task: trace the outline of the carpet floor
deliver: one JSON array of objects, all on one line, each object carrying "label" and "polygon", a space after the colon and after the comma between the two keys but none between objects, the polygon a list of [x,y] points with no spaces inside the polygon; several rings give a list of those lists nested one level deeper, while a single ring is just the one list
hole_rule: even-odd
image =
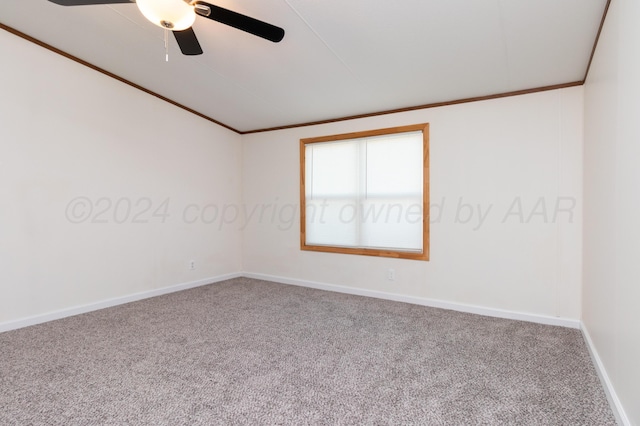
[{"label": "carpet floor", "polygon": [[234,424],[427,425],[612,425],[616,424],[579,330],[496,318],[241,278],[84,314],[0,334],[0,425],[230,425]]}]

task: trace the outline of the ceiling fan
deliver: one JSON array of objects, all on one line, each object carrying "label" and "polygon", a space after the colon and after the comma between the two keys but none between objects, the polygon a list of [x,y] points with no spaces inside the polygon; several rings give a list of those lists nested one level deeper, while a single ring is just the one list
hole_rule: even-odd
[{"label": "ceiling fan", "polygon": [[53,3],[65,6],[130,3],[135,1],[142,14],[150,21],[163,29],[172,31],[183,55],[198,55],[203,53],[192,27],[197,15],[222,23],[276,43],[282,40],[284,36],[284,29],[242,14],[198,0],[66,0],[48,0]]}]

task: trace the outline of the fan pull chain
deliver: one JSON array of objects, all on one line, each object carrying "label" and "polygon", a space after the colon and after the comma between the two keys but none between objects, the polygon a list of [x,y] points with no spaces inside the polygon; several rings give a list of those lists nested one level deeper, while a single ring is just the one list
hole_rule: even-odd
[{"label": "fan pull chain", "polygon": [[169,31],[166,27],[165,29],[164,34],[165,56],[165,61],[168,62],[169,55],[168,54],[168,41],[169,37],[168,35]]}]

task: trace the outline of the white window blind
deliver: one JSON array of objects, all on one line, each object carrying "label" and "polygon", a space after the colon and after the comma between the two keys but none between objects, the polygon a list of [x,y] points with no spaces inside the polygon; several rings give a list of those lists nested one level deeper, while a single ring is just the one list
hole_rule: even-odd
[{"label": "white window blind", "polygon": [[330,142],[310,143],[305,145],[305,164],[306,244],[358,248],[388,249],[396,251],[421,252],[423,248],[423,131],[401,133]]}]

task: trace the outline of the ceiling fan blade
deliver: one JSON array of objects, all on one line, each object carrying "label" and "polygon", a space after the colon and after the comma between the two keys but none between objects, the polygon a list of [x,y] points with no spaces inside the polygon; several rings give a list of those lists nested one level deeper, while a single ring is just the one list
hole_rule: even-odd
[{"label": "ceiling fan blade", "polygon": [[231,26],[235,28],[277,43],[283,39],[285,31],[281,28],[273,25],[230,10],[201,1],[196,1],[191,4],[196,5],[195,9],[197,13],[212,20]]},{"label": "ceiling fan blade", "polygon": [[94,5],[103,4],[131,3],[131,0],[48,0],[51,2],[59,5],[66,6]]},{"label": "ceiling fan blade", "polygon": [[200,45],[193,29],[189,28],[181,31],[173,31],[173,33],[182,53],[185,55],[199,55],[203,53]]}]

